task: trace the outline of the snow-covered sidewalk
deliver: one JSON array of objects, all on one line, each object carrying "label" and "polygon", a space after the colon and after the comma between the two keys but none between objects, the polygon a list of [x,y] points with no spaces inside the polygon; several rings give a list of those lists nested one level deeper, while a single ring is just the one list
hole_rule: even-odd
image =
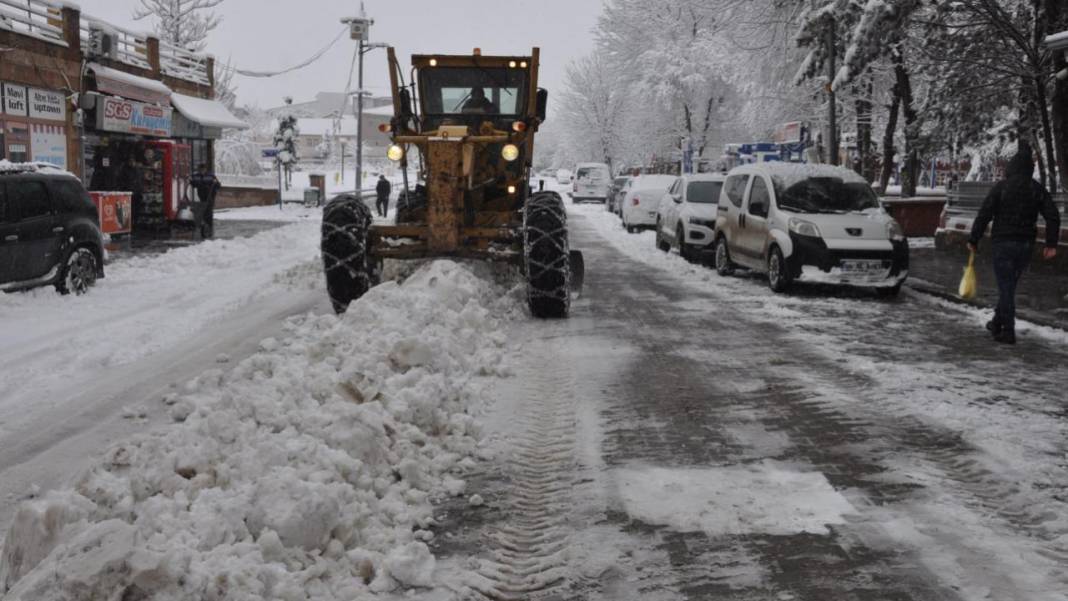
[{"label": "snow-covered sidewalk", "polygon": [[431,498],[464,493],[463,475],[479,452],[479,427],[472,414],[481,402],[480,380],[508,373],[502,322],[523,316],[521,290],[510,274],[496,274],[487,266],[438,261],[424,265],[402,284],[386,282],[352,305],[343,317],[306,315],[289,319],[284,336],[262,340],[259,352],[238,364],[232,372],[208,371],[167,399],[175,425],[113,445],[73,487],[21,505],[0,555],[0,592],[15,600],[135,598],[178,599],[359,599],[370,592],[433,585],[435,563],[425,543],[434,537]]},{"label": "snow-covered sidewalk", "polygon": [[242,239],[209,241],[159,255],[135,256],[107,267],[107,276],[84,296],[59,296],[52,288],[40,288],[29,292],[0,295],[0,436],[35,411],[64,403],[63,390],[92,381],[101,370],[120,366],[168,348],[198,332],[243,311],[254,302],[276,293],[279,286],[305,288],[320,286],[318,259],[318,222],[310,220]]}]

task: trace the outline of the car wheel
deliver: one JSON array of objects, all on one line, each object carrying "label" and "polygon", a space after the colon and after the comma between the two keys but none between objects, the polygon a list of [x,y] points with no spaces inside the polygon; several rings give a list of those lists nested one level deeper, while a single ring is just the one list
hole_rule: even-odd
[{"label": "car wheel", "polygon": [[660,250],[664,252],[669,252],[671,247],[669,243],[662,238],[661,229],[661,224],[658,218],[656,226],[656,247]]},{"label": "car wheel", "polygon": [[683,225],[679,223],[676,233],[676,240],[678,245],[680,257],[690,262],[691,257],[685,241],[685,233]]},{"label": "car wheel", "polygon": [[87,292],[96,282],[98,268],[96,255],[87,247],[78,247],[73,250],[60,270],[59,277],[55,285],[58,292],[62,294],[68,294],[72,292],[77,295],[81,295]]},{"label": "car wheel", "polygon": [[881,287],[876,289],[876,292],[879,297],[886,298],[894,298],[898,296],[903,285],[899,283],[895,285],[888,287]]},{"label": "car wheel", "polygon": [[732,275],[734,271],[734,266],[731,262],[726,237],[721,235],[717,240],[715,250],[715,266],[717,273],[721,276],[726,277]]},{"label": "car wheel", "polygon": [[777,293],[782,293],[789,289],[792,282],[792,278],[785,260],[780,249],[774,245],[769,252],[767,263],[768,273],[768,280],[771,290]]}]

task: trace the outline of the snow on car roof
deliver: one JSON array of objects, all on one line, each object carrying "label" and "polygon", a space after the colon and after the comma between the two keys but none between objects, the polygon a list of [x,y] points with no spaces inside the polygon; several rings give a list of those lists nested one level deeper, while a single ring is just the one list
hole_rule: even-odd
[{"label": "snow on car roof", "polygon": [[38,162],[16,163],[11,162],[5,159],[0,159],[0,174],[21,173],[40,173],[46,175],[68,176],[76,178],[75,174],[48,163]]},{"label": "snow on car roof", "polygon": [[750,172],[755,168],[768,174],[781,186],[788,188],[804,180],[814,178],[836,178],[847,182],[868,184],[867,180],[860,175],[848,168],[823,164],[792,163],[778,162],[771,162],[745,166],[744,172]]}]

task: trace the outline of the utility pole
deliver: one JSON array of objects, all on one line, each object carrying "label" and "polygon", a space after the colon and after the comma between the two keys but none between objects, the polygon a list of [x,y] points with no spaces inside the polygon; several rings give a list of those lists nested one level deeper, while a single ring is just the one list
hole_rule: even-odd
[{"label": "utility pole", "polygon": [[364,91],[364,73],[363,60],[364,54],[376,48],[385,47],[389,44],[379,43],[368,43],[369,31],[375,20],[367,18],[363,2],[361,2],[361,16],[341,19],[350,26],[350,38],[358,41],[358,88],[356,92],[357,97],[355,110],[357,122],[355,161],[356,174],[355,189],[358,197],[362,188],[362,145],[363,137],[362,124]]},{"label": "utility pole", "polygon": [[836,93],[833,87],[837,69],[836,60],[836,24],[833,17],[828,19],[826,35],[827,57],[827,79],[826,90],[828,94],[828,130],[827,143],[828,163],[832,165],[839,165],[839,138],[837,118]]}]

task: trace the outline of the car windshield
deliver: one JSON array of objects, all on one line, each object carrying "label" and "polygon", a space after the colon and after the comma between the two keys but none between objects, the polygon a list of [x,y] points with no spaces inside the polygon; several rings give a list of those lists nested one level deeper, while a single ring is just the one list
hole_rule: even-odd
[{"label": "car windshield", "polygon": [[585,179],[598,180],[604,179],[605,174],[602,169],[592,168],[579,168],[576,173],[576,179],[581,180]]},{"label": "car windshield", "polygon": [[776,180],[776,195],[779,208],[789,211],[807,213],[838,213],[859,212],[880,207],[879,202],[869,184],[861,182],[846,182],[840,178],[824,177],[810,177],[802,180],[784,189],[782,182]]},{"label": "car windshield", "polygon": [[706,181],[695,181],[689,183],[687,187],[687,202],[713,204],[718,202],[722,186],[722,182]]},{"label": "car windshield", "polygon": [[490,114],[498,115],[518,115],[525,107],[527,73],[522,69],[466,67],[462,68],[442,67],[423,69],[420,74],[423,90],[423,101],[425,114],[432,115]]}]

